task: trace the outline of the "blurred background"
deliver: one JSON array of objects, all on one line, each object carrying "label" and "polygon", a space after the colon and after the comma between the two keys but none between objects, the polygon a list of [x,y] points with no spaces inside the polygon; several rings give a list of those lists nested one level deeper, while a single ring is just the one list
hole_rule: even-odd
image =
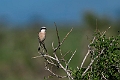
[{"label": "blurred background", "polygon": [[[80,66],[81,62],[83,58],[87,52],[87,46],[91,40],[96,27],[101,31],[103,31],[107,29],[107,28],[111,26],[111,28],[107,33],[108,36],[112,36],[117,35],[119,30],[120,30],[120,1],[118,0],[114,1],[106,0],[102,0],[98,1],[94,0],[86,1],[88,0],[0,0],[0,80],[43,80],[46,75],[47,77],[50,73],[49,72],[44,70],[44,63],[45,59],[41,58],[34,59],[31,57],[38,56],[37,50],[38,46],[38,32],[41,26],[46,26],[47,28],[47,37],[45,41],[49,54],[52,54],[53,51],[51,45],[54,40],[54,45],[57,46],[57,40],[54,22],[58,25],[60,39],[61,41],[73,26],[73,30],[64,43],[61,47],[62,51],[63,54],[70,50],[74,52],[77,48],[77,51],[70,64],[70,66],[74,69],[76,69],[76,66]],[[70,53],[66,57],[67,61],[71,55]],[[85,66],[89,63],[89,59],[88,59],[85,65],[83,66]],[[49,80],[59,80],[55,78],[51,79]],[[61,73],[61,71],[55,70],[60,73]]]}]

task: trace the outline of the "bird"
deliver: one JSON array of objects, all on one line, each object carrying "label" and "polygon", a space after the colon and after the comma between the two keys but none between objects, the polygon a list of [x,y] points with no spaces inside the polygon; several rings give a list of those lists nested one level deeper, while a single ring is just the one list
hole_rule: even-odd
[{"label": "bird", "polygon": [[46,50],[44,42],[46,38],[46,29],[47,31],[46,27],[42,26],[44,27],[41,27],[38,34],[39,43],[38,52],[40,49],[40,47],[44,47],[44,48],[46,51],[47,53],[47,48]]}]

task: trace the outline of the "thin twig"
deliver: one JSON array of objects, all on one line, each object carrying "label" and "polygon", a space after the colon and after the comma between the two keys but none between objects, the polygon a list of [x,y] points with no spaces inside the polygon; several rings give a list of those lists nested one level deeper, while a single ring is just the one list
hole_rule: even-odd
[{"label": "thin twig", "polygon": [[70,50],[66,52],[62,57],[63,59],[70,51]]},{"label": "thin twig", "polygon": [[89,49],[83,60],[81,64],[80,69],[83,67],[83,63],[84,64],[86,59],[90,53],[91,50],[89,45],[93,43],[95,40],[95,36],[92,41],[88,46]]},{"label": "thin twig", "polygon": [[[58,32],[57,26],[55,22],[54,21],[55,28],[56,26],[56,30],[58,41],[58,45],[60,45],[60,38]],[[61,56],[62,54],[60,47],[59,48]]]},{"label": "thin twig", "polygon": [[60,44],[60,38],[58,32],[57,26],[55,22],[54,21],[55,28],[56,26],[56,30],[58,41],[59,46]]},{"label": "thin twig", "polygon": [[97,55],[92,61],[91,59],[91,62],[88,66],[86,70],[85,70],[82,75],[83,77],[90,68],[94,61],[103,53],[104,49],[104,47],[99,55],[98,53],[98,57]]},{"label": "thin twig", "polygon": [[59,50],[59,48],[63,43],[70,33],[72,32],[73,28],[66,34],[66,35],[63,39],[61,43],[54,49],[54,51],[55,53],[58,48]]},{"label": "thin twig", "polygon": [[102,75],[105,80],[108,80],[104,75],[102,71]]},{"label": "thin twig", "polygon": [[76,52],[76,49],[70,58],[68,62],[69,63],[67,63],[65,68],[67,69],[70,62]]},{"label": "thin twig", "polygon": [[56,74],[51,70],[48,68],[46,62],[45,65],[45,70],[48,70],[52,75],[57,77],[60,78],[66,78],[68,76],[61,76]]},{"label": "thin twig", "polygon": [[54,46],[54,42],[52,42],[52,46],[53,50],[55,49]]},{"label": "thin twig", "polygon": [[58,64],[66,73],[68,76],[69,80],[72,80],[70,79],[74,80],[73,79],[73,78],[66,68],[63,68],[65,67],[61,64],[59,59],[55,53],[53,53]]},{"label": "thin twig", "polygon": [[[51,59],[56,60],[55,58],[46,54],[43,54],[44,53],[38,52],[41,56],[37,56],[32,58],[43,57],[50,64],[54,65],[54,66],[59,66],[53,62]],[[46,57],[48,57],[51,61],[48,60]],[[52,62],[51,61],[52,61]]]},{"label": "thin twig", "polygon": [[108,27],[109,28],[105,31],[103,33],[101,37],[103,37],[103,36],[111,27],[112,26]]},{"label": "thin twig", "polygon": [[88,51],[83,60],[81,64],[80,70],[82,68],[84,63],[85,63],[85,61],[91,50],[88,50]]},{"label": "thin twig", "polygon": [[97,23],[97,18],[96,21],[96,32],[98,30]]},{"label": "thin twig", "polygon": [[36,57],[31,57],[34,58],[43,57],[41,56],[34,56]]}]

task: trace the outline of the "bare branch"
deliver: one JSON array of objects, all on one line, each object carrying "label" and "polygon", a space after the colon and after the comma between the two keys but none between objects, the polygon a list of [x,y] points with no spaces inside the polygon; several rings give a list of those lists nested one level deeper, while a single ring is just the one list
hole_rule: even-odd
[{"label": "bare branch", "polygon": [[86,70],[85,70],[82,75],[83,77],[90,68],[94,61],[103,53],[104,49],[105,48],[103,48],[100,54],[99,54],[92,60],[91,61],[91,62],[88,66]]},{"label": "bare branch", "polygon": [[90,53],[91,50],[89,45],[93,43],[95,40],[95,36],[92,41],[88,46],[89,49],[83,60],[81,64],[80,69],[83,67],[83,63],[84,64],[86,59]]},{"label": "bare branch", "polygon": [[48,68],[46,62],[45,65],[45,70],[48,70],[52,75],[57,77],[60,78],[66,78],[68,76],[62,76],[55,74],[52,70]]},{"label": "bare branch", "polygon": [[55,51],[59,49],[59,48],[63,43],[70,33],[72,32],[73,28],[66,34],[66,35],[63,39],[61,43],[54,49],[54,52],[57,52]]},{"label": "bare branch", "polygon": [[84,63],[85,63],[85,61],[91,50],[88,50],[88,51],[83,60],[81,64],[80,70],[82,68]]},{"label": "bare branch", "polygon": [[34,58],[43,57],[41,56],[34,56],[36,57],[31,57]]},{"label": "bare branch", "polygon": [[[53,53],[54,56],[51,56],[51,55],[47,53],[47,51],[45,47],[45,45],[43,45],[43,46],[46,51],[42,50],[38,52],[40,56],[33,57],[33,58],[42,57],[46,60],[45,63],[45,69],[49,71],[52,75],[58,77],[59,78],[63,78],[67,77],[70,79],[68,80],[73,80],[72,74],[71,73],[69,69],[67,68],[71,60],[76,52],[76,49],[74,52],[67,63],[66,64],[66,60],[64,58],[66,55],[67,54],[69,53],[69,50],[66,54],[62,55],[60,47],[66,39],[71,32],[72,32],[73,28],[69,31],[63,39],[61,43],[60,40],[60,38],[58,33],[58,29],[57,28],[56,23],[54,23],[56,27],[56,30],[58,42],[58,46],[56,47],[54,47],[54,42],[52,42],[52,49],[54,50]],[[67,76],[65,76],[57,75],[57,74],[53,72],[53,69],[52,71],[53,66],[61,69],[65,72]],[[57,56],[56,52],[59,48],[61,56]],[[64,63],[66,66],[63,65],[62,61],[64,61]],[[51,66],[51,68],[47,67],[50,66]]]},{"label": "bare branch", "polygon": [[60,38],[58,32],[57,26],[55,22],[54,21],[55,28],[56,26],[56,30],[58,41],[59,46],[60,44]]},{"label": "bare branch", "polygon": [[52,46],[53,50],[55,49],[54,46],[54,42],[52,42]]},{"label": "bare branch", "polygon": [[101,37],[111,28],[111,26],[105,31],[104,31]]},{"label": "bare branch", "polygon": [[67,63],[65,68],[67,69],[70,62],[76,52],[76,49],[70,58],[68,62],[69,63]]},{"label": "bare branch", "polygon": [[[60,38],[58,32],[57,26],[55,22],[54,21],[55,28],[56,26],[56,30],[58,41],[58,45],[60,45]],[[62,54],[60,47],[59,48],[61,56]]]},{"label": "bare branch", "polygon": [[106,78],[103,73],[102,71],[102,75],[105,80],[109,80],[107,79]]},{"label": "bare branch", "polygon": [[63,59],[70,51],[70,50],[66,52],[62,57]]},{"label": "bare branch", "polygon": [[[58,66],[51,59],[56,60],[54,57],[39,52],[41,55],[50,64],[54,65],[54,66]],[[48,57],[51,61],[49,61],[46,57]],[[52,62],[51,62],[52,61]]]}]

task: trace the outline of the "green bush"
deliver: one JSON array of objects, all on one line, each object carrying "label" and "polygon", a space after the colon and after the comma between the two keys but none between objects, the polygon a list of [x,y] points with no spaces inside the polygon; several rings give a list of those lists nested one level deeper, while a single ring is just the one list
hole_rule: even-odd
[{"label": "green bush", "polygon": [[73,70],[72,72],[74,79],[75,80],[120,80],[120,35],[109,37],[107,38],[105,34],[106,32],[106,31],[102,33],[101,32],[97,30],[94,35],[93,39],[90,44],[89,46],[88,44],[89,50],[89,52],[91,56],[90,58],[91,60],[90,65],[89,63],[88,67],[82,67],[77,70]]}]

